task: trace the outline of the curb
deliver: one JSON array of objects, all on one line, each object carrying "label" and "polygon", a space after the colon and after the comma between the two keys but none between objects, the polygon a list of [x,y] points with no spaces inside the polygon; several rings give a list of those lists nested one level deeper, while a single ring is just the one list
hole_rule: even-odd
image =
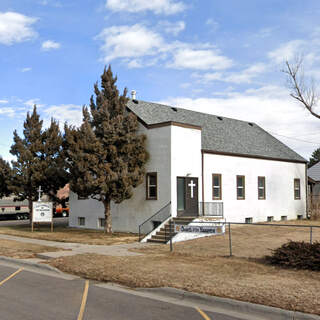
[{"label": "curb", "polygon": [[17,259],[4,256],[0,256],[0,261],[21,266],[31,267],[40,269],[42,270],[54,272],[58,274],[62,274],[64,273],[59,270],[58,269],[46,264],[40,263],[33,261],[29,261],[26,259]]},{"label": "curb", "polygon": [[137,288],[136,291],[152,293],[162,296],[170,297],[175,299],[189,301],[199,304],[205,304],[218,309],[241,314],[246,314],[261,319],[284,320],[320,320],[320,317],[316,315],[280,309],[280,308],[273,307],[246,302],[231,299],[227,298],[223,298],[190,292],[168,287],[164,287],[162,288]]}]

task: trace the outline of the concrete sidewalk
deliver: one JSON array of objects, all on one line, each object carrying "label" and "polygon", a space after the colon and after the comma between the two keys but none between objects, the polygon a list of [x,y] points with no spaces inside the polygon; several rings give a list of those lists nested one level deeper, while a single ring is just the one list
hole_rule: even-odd
[{"label": "concrete sidewalk", "polygon": [[77,243],[73,243],[43,240],[0,234],[0,239],[10,240],[22,242],[47,246],[52,246],[57,248],[61,248],[61,251],[51,252],[47,252],[36,254],[41,259],[48,259],[74,255],[88,253],[94,253],[103,255],[116,256],[131,256],[142,255],[142,254],[129,251],[129,249],[136,248],[140,248],[151,244],[139,243],[135,243],[115,245],[92,245]]}]

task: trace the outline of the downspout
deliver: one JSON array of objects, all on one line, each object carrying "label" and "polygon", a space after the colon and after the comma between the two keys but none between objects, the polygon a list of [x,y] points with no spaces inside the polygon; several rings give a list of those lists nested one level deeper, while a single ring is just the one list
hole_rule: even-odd
[{"label": "downspout", "polygon": [[306,219],[308,216],[308,183],[307,168],[307,163],[305,163],[305,181],[306,197]]},{"label": "downspout", "polygon": [[205,215],[204,208],[205,208],[204,203],[204,152],[205,151],[201,150],[201,163],[202,179],[202,213],[203,217]]}]

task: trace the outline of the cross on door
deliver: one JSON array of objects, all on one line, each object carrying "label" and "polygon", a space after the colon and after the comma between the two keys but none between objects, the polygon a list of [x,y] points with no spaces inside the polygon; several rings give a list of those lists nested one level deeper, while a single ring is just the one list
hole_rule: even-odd
[{"label": "cross on door", "polygon": [[194,196],[194,187],[196,187],[196,183],[195,185],[192,179],[188,185],[191,189],[191,198],[195,197]]}]

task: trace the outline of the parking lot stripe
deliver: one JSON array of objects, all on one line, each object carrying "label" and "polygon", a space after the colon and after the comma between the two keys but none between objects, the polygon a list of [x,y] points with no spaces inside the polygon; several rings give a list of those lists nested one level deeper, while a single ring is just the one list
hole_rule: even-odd
[{"label": "parking lot stripe", "polygon": [[83,316],[85,309],[87,298],[89,285],[89,281],[87,280],[86,279],[83,295],[81,305],[77,320],[82,320],[83,318]]},{"label": "parking lot stripe", "polygon": [[19,273],[23,270],[25,269],[23,268],[18,269],[16,272],[15,272],[2,281],[0,282],[0,286],[2,285],[9,280]]},{"label": "parking lot stripe", "polygon": [[201,315],[205,320],[211,320],[200,308],[196,307],[196,309]]}]

